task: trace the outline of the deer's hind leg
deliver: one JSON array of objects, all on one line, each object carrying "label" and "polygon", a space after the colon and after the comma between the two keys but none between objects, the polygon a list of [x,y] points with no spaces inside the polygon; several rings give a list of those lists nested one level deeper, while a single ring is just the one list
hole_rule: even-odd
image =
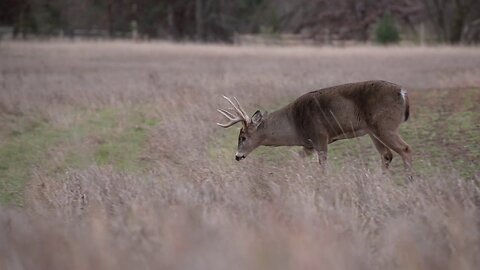
[{"label": "deer's hind leg", "polygon": [[400,155],[403,161],[405,168],[409,171],[411,170],[412,162],[412,157],[411,148],[400,136],[397,131],[381,131],[375,134],[376,138],[380,141],[386,146]]},{"label": "deer's hind leg", "polygon": [[393,155],[390,149],[382,142],[374,136],[375,135],[370,134],[370,137],[381,157],[382,172],[386,172],[388,170],[389,166],[393,159]]}]

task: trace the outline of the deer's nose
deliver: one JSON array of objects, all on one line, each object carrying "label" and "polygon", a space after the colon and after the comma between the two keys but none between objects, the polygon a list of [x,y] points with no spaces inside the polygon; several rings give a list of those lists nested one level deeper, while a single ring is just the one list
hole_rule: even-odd
[{"label": "deer's nose", "polygon": [[236,160],[239,161],[245,158],[245,155],[241,155],[237,154],[235,157]]}]

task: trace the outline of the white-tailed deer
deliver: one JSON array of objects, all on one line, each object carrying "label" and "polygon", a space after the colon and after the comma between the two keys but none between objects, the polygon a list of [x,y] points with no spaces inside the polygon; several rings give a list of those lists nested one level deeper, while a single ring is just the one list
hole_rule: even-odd
[{"label": "white-tailed deer", "polygon": [[303,146],[307,155],[317,151],[320,165],[325,163],[327,156],[327,145],[337,140],[353,138],[368,134],[372,140],[381,157],[383,169],[387,169],[393,158],[391,149],[402,157],[405,166],[408,170],[411,165],[411,150],[408,144],[399,136],[398,129],[400,124],[409,118],[409,101],[406,91],[396,84],[384,81],[367,81],[336,86],[306,93],[286,106],[269,114],[256,111],[250,118],[235,98],[223,97],[234,107],[229,110],[217,109],[230,121],[225,124],[216,123],[221,127],[227,128],[239,122],[243,123],[238,140],[238,147],[235,157],[237,161],[243,159],[252,151],[259,146]]}]

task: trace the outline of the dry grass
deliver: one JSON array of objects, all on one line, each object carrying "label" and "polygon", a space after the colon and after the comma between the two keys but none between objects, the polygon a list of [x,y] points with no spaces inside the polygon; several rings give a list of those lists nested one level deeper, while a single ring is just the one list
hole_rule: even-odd
[{"label": "dry grass", "polygon": [[[0,199],[4,204],[0,209],[0,269],[476,269],[480,263],[480,191],[479,187],[480,123],[480,50],[476,48],[285,48],[113,43],[0,43]],[[385,79],[404,85],[412,94],[412,118],[401,130],[415,151],[416,181],[404,186],[400,158],[394,158],[393,177],[382,176],[378,169],[379,160],[368,140],[353,140],[331,146],[331,169],[322,175],[315,161],[302,159],[290,148],[259,150],[240,163],[233,161],[237,130],[225,131],[214,126],[220,117],[214,110],[223,104],[220,94],[236,95],[250,113],[259,108],[273,109],[307,91],[330,85],[370,79]]]}]

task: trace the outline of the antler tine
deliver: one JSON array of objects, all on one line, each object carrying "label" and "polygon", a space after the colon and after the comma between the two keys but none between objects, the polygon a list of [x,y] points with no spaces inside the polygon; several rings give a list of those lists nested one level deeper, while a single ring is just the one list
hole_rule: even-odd
[{"label": "antler tine", "polygon": [[230,120],[236,119],[235,118],[235,116],[233,114],[226,110],[221,109],[217,109],[217,111],[221,113],[223,115]]},{"label": "antler tine", "polygon": [[239,114],[240,112],[240,114],[243,118],[243,113],[241,111],[233,101],[229,98],[225,96],[222,97],[225,98],[234,108]]},{"label": "antler tine", "polygon": [[247,122],[250,122],[250,119],[248,115],[240,104],[236,97],[233,97],[236,102],[238,106],[238,107],[242,113],[244,117]]},{"label": "antler tine", "polygon": [[217,109],[217,111],[221,113],[223,115],[228,119],[229,119],[229,122],[225,124],[217,123],[217,125],[223,127],[223,128],[227,128],[239,122],[243,122],[245,121],[243,117],[240,115],[238,115],[236,116],[229,112],[229,111],[221,109]]},{"label": "antler tine", "polygon": [[249,123],[250,121],[250,119],[241,106],[238,101],[234,96],[234,98],[237,103],[236,105],[229,97],[223,96],[234,108],[239,115],[244,119],[246,123]]},{"label": "antler tine", "polygon": [[226,128],[227,128],[239,122],[243,121],[243,119],[237,119],[239,120],[229,122],[225,124],[217,123],[216,124],[221,127]]}]

